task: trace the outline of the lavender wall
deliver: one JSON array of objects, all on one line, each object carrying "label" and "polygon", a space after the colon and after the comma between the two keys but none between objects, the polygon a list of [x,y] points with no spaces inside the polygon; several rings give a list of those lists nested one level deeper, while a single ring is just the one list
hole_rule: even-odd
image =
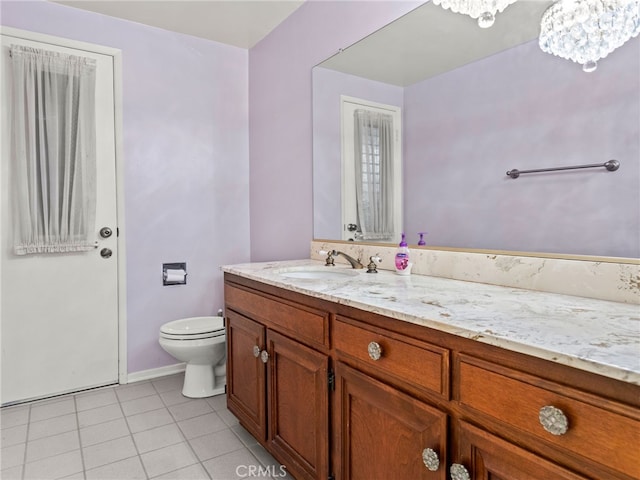
[{"label": "lavender wall", "polygon": [[[248,54],[246,50],[42,1],[14,2],[1,1],[1,25],[119,48],[123,53],[123,110],[128,332],[128,372],[134,372],[177,363],[158,346],[159,325],[181,317],[214,314],[223,306],[222,276],[219,265],[249,261],[248,65]],[[187,286],[161,287],[161,263],[187,261],[189,274]]]},{"label": "lavender wall", "polygon": [[341,173],[342,169],[341,120],[341,109],[340,96],[345,95],[379,103],[401,107],[403,106],[403,88],[346,74],[317,66],[313,71],[313,155],[314,159],[313,180],[313,234],[316,239],[342,239]]},{"label": "lavender wall", "polygon": [[424,3],[415,1],[315,1],[307,1],[276,29],[249,52],[250,158],[251,257],[253,261],[305,258],[309,256],[309,241],[313,237],[312,202],[312,119],[311,68],[333,54]]},{"label": "lavender wall", "polygon": [[[640,40],[634,39],[602,61],[595,73],[585,74],[579,65],[541,52],[536,40],[405,89],[405,229],[409,232],[428,231],[428,244],[448,246],[636,257],[640,254]],[[520,170],[556,166],[601,163],[613,158],[621,162],[620,170],[612,174],[603,169],[526,175],[514,181],[504,174],[515,167]]]}]

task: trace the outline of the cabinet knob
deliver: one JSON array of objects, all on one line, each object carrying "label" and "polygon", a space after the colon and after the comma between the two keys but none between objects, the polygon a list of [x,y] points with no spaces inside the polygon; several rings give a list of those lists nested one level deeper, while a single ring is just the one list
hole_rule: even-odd
[{"label": "cabinet knob", "polygon": [[548,432],[554,435],[564,435],[568,430],[568,420],[563,411],[553,406],[543,406],[539,412],[539,421],[543,428]]},{"label": "cabinet knob", "polygon": [[425,448],[422,453],[422,459],[424,464],[428,470],[432,471],[436,471],[439,469],[440,463],[438,455],[433,449],[429,448]]},{"label": "cabinet knob", "polygon": [[258,358],[260,356],[261,350],[259,346],[255,345],[253,348],[253,354],[255,358]]},{"label": "cabinet knob", "polygon": [[382,349],[380,345],[376,342],[370,342],[368,345],[368,352],[369,356],[372,360],[376,361],[380,359],[382,355]]},{"label": "cabinet knob", "polygon": [[450,470],[451,480],[470,480],[470,475],[467,469],[463,465],[455,463],[451,465]]},{"label": "cabinet knob", "polygon": [[261,361],[266,364],[269,358],[269,355],[267,351],[265,350],[263,350],[260,355]]}]

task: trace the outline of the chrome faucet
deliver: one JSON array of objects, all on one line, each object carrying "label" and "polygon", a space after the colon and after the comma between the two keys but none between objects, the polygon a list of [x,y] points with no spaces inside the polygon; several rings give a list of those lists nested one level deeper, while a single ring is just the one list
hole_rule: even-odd
[{"label": "chrome faucet", "polygon": [[[357,260],[350,256],[342,252],[334,250],[333,250],[329,252],[329,257],[331,257],[340,255],[344,257],[351,265],[353,269],[360,269],[364,268],[364,265],[358,260]],[[329,264],[329,259],[327,259],[327,264]],[[330,263],[333,264],[333,262]]]}]

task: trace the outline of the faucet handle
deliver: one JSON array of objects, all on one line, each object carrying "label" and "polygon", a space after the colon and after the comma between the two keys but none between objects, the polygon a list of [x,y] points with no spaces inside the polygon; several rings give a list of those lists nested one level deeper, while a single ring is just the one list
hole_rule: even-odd
[{"label": "faucet handle", "polygon": [[321,255],[327,255],[326,261],[325,262],[325,266],[335,266],[333,255],[335,255],[335,250],[325,251],[327,250],[320,250],[317,252]]},{"label": "faucet handle", "polygon": [[378,254],[375,255],[370,257],[370,262],[367,266],[368,270],[367,269],[367,273],[378,273],[377,270],[377,264],[381,263],[382,259],[381,258]]}]

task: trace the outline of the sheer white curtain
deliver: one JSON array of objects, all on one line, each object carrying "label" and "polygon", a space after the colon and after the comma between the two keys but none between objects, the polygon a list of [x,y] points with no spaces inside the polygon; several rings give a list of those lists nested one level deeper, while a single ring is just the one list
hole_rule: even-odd
[{"label": "sheer white curtain", "polygon": [[394,141],[393,117],[388,114],[359,109],[355,111],[355,159],[356,181],[356,197],[358,220],[362,240],[390,240],[394,237],[393,224],[393,163]]},{"label": "sheer white curtain", "polygon": [[12,149],[12,182],[14,205],[14,250],[16,254],[75,252],[95,248],[90,240],[95,231],[96,175],[95,88],[96,70],[95,60],[87,58],[21,46],[11,45],[13,114]]}]

